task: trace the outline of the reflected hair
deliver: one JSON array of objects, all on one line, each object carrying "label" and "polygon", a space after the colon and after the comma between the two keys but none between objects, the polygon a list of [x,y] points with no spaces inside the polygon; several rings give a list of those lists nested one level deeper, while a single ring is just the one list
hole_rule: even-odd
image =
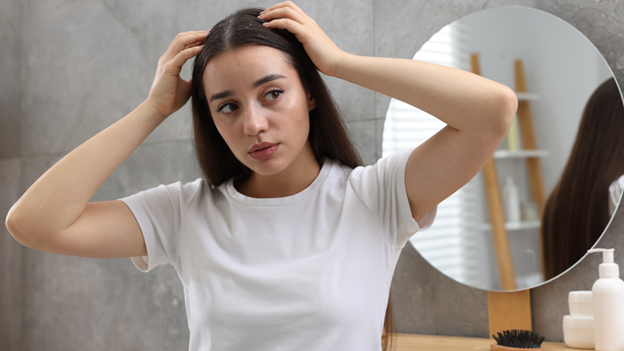
[{"label": "reflected hair", "polygon": [[610,219],[608,187],[624,173],[624,108],[622,99],[615,80],[611,78],[599,86],[594,92],[586,104],[571,153],[560,179],[546,202],[542,219],[541,234],[545,279],[551,279],[575,264],[599,238]]},{"label": "reflected hair", "polygon": [[[310,126],[309,139],[315,157],[320,164],[324,158],[335,159],[352,168],[363,165],[361,158],[349,137],[344,123],[337,107],[317,69],[305,51],[302,45],[293,34],[285,30],[267,28],[262,25],[265,21],[257,17],[263,9],[241,9],[217,23],[206,38],[202,50],[195,59],[193,67],[191,93],[195,153],[205,179],[213,186],[217,186],[234,177],[248,178],[252,172],[236,158],[219,133],[212,118],[204,88],[204,72],[209,60],[224,52],[233,51],[246,45],[261,45],[274,48],[284,53],[287,61],[296,71],[304,89],[314,98],[316,107],[309,113]],[[389,350],[392,346],[395,326],[390,296],[387,305],[381,342],[383,350]]]}]

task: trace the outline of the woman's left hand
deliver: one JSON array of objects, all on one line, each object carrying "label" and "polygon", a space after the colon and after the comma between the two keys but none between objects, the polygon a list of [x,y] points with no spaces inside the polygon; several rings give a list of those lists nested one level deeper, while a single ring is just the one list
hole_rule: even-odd
[{"label": "woman's left hand", "polygon": [[336,71],[336,67],[342,55],[346,54],[327,36],[314,20],[305,14],[300,8],[290,1],[286,1],[272,6],[263,11],[259,18],[269,22],[262,24],[269,28],[275,28],[284,29],[294,34],[299,41],[303,44],[304,48],[312,61],[321,72],[329,76],[334,76]]}]

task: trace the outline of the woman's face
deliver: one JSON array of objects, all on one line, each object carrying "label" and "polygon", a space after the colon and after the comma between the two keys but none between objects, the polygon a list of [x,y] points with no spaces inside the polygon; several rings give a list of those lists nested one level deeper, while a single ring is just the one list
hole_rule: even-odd
[{"label": "woman's face", "polygon": [[309,113],[316,105],[304,89],[296,71],[287,61],[285,54],[278,50],[267,46],[247,45],[233,51],[227,51],[212,58],[207,65],[204,74],[204,88],[214,122],[219,132],[237,159],[257,174],[267,176],[279,173],[292,165],[308,162],[310,148],[308,143],[309,125]]}]

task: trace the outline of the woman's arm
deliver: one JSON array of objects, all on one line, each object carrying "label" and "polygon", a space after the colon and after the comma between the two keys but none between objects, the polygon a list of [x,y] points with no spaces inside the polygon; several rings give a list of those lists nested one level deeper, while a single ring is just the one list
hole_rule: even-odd
[{"label": "woman's arm", "polygon": [[265,25],[271,28],[285,29],[293,33],[304,46],[308,54],[320,71],[328,75],[337,77],[401,100],[433,115],[449,125],[416,149],[409,158],[406,171],[406,186],[413,218],[419,219],[476,175],[503,139],[511,125],[517,108],[516,94],[505,86],[465,71],[414,60],[356,56],[340,50],[312,19],[291,2],[287,1],[270,7],[260,17],[270,22]]},{"label": "woman's arm", "polygon": [[413,217],[418,220],[442,201],[464,185],[477,174],[504,138],[514,118],[517,106],[517,99],[513,91],[505,86],[466,71],[414,60],[367,57],[345,54],[336,66],[335,76],[377,91],[408,103],[442,120],[448,125],[412,152],[406,167],[406,187]]},{"label": "woman's arm", "polygon": [[125,117],[79,146],[58,162],[39,178],[10,209],[6,221],[8,230],[21,244],[41,250],[70,255],[92,257],[125,257],[146,255],[146,249],[140,228],[129,208],[122,201],[112,201],[89,203],[92,196],[106,179],[145,139],[160,123],[186,103],[190,96],[190,83],[181,79],[179,74],[184,63],[202,50],[200,44],[207,35],[206,31],[180,33],[159,61],[155,79],[147,100]]}]

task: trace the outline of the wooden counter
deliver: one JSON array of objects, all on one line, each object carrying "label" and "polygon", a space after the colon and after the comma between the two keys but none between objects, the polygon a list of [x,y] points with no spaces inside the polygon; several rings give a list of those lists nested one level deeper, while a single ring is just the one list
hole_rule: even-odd
[{"label": "wooden counter", "polygon": [[[469,350],[490,351],[490,344],[495,343],[492,339],[460,337],[411,334],[397,334],[395,351],[446,351]],[[567,348],[564,343],[543,342],[542,347],[551,350],[559,350],[580,351],[576,349]]]}]

